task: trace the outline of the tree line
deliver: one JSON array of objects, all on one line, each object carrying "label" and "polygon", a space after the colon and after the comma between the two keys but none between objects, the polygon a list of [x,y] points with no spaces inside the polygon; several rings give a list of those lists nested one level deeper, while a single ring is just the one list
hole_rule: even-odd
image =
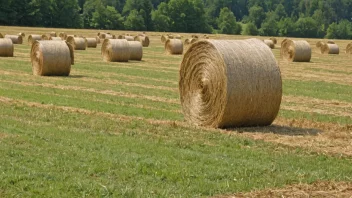
[{"label": "tree line", "polygon": [[0,0],[0,25],[32,26],[47,27],[78,28],[112,29],[121,30],[160,31],[202,33],[216,33],[273,36],[307,37],[320,38],[352,39],[352,0],[346,0],[230,0]]}]

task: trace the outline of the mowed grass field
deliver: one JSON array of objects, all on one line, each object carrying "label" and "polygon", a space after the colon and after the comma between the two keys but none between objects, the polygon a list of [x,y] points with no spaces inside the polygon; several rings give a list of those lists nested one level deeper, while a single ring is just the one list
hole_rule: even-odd
[{"label": "mowed grass field", "polygon": [[[283,81],[283,99],[279,115],[272,126],[264,127],[226,129],[211,129],[191,126],[184,121],[179,100],[178,84],[181,55],[166,55],[160,39],[161,33],[147,32],[151,40],[150,46],[144,49],[143,62],[131,61],[127,63],[110,63],[102,61],[101,46],[83,51],[75,51],[75,61],[69,77],[45,77],[33,76],[27,41],[28,34],[41,34],[53,31],[92,37],[96,36],[99,30],[78,30],[11,27],[0,27],[0,33],[5,34],[27,33],[24,44],[15,46],[14,57],[0,58],[0,197],[193,197],[224,196],[268,189],[278,189],[290,185],[323,182],[338,186],[343,181],[344,186],[352,187],[352,56],[345,54],[344,50],[349,40],[335,40],[340,47],[340,55],[321,55],[314,46],[318,39],[308,39],[313,51],[311,63],[289,63],[280,59],[280,37],[273,52],[279,63]],[[210,39],[244,39],[249,37],[222,35],[210,35]],[[117,35],[128,31],[108,31]],[[189,39],[191,34],[180,34]]]}]

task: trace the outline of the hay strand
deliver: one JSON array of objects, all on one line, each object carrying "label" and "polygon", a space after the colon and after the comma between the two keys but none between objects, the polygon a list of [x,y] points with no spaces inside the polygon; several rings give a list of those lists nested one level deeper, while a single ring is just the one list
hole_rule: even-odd
[{"label": "hay strand", "polygon": [[183,45],[182,40],[178,39],[168,39],[165,43],[165,49],[167,54],[175,55],[182,54],[183,54]]},{"label": "hay strand", "polygon": [[280,54],[281,52],[281,57],[289,61],[298,62],[310,62],[312,51],[310,45],[307,41],[303,40],[295,41],[287,39],[286,41],[282,43],[281,49]]},{"label": "hay strand", "polygon": [[11,39],[13,44],[22,44],[23,43],[23,39],[22,36],[16,35],[5,35],[5,38]]},{"label": "hay strand", "polygon": [[134,60],[141,61],[143,56],[143,47],[141,43],[142,42],[136,41],[128,41],[129,45],[129,51],[130,55],[129,60]]},{"label": "hay strand", "polygon": [[327,43],[321,46],[321,54],[339,54],[339,46],[336,44],[331,44]]},{"label": "hay strand", "polygon": [[143,47],[148,47],[150,43],[149,37],[147,36],[135,36],[134,39],[136,41],[142,42],[141,43]]},{"label": "hay strand", "polygon": [[73,53],[68,45],[65,41],[35,41],[32,46],[31,50],[31,54],[32,70],[34,75],[47,76],[69,76],[71,68],[71,64],[73,61]]},{"label": "hay strand", "polygon": [[37,35],[34,34],[30,35],[28,37],[28,44],[31,45],[36,41],[42,40],[42,36],[41,35]]},{"label": "hay strand", "polygon": [[192,45],[185,54],[180,68],[179,87],[181,104],[186,121],[195,125],[204,126],[225,128],[230,127],[255,126],[261,126],[270,125],[277,116],[280,106],[282,94],[282,84],[280,71],[275,58],[272,52],[261,40],[255,39],[250,39],[246,40],[202,40]]},{"label": "hay strand", "polygon": [[84,38],[69,36],[67,38],[67,42],[71,44],[73,46],[74,50],[86,50],[87,44],[86,45],[86,40]]},{"label": "hay strand", "polygon": [[275,47],[274,41],[272,40],[266,40],[262,41],[271,49],[274,49]]},{"label": "hay strand", "polygon": [[97,39],[95,38],[86,38],[87,47],[90,48],[96,48],[97,46]]},{"label": "hay strand", "polygon": [[13,57],[14,51],[14,46],[12,40],[8,38],[0,38],[0,56],[3,57]]},{"label": "hay strand", "polygon": [[102,45],[102,46],[101,50],[103,58],[104,61],[113,62],[128,62],[130,56],[129,51],[129,44],[127,40],[125,39],[105,39]]}]

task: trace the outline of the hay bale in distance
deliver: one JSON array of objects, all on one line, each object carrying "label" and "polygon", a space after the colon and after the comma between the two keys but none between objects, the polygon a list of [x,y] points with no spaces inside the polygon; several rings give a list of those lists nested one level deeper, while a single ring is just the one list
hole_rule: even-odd
[{"label": "hay bale in distance", "polygon": [[21,32],[17,35],[19,35],[23,37],[24,38],[25,37],[25,33]]},{"label": "hay bale in distance", "polygon": [[261,126],[270,125],[276,117],[280,108],[282,93],[282,84],[280,71],[275,58],[271,50],[260,39],[249,39],[247,40],[201,40],[191,46],[185,54],[180,68],[179,87],[181,104],[186,121],[198,126],[218,127],[223,128],[231,127],[254,126]]},{"label": "hay bale in distance", "polygon": [[272,37],[268,39],[273,41],[274,45],[277,44],[277,39],[273,37]]},{"label": "hay bale in distance", "polygon": [[0,56],[3,57],[13,57],[14,51],[14,46],[12,40],[8,38],[0,38]]},{"label": "hay bale in distance", "polygon": [[49,39],[50,40],[62,41],[62,38],[60,37],[54,37],[50,36]]},{"label": "hay bale in distance", "polygon": [[119,39],[125,39],[125,35],[120,35],[116,38]]},{"label": "hay bale in distance", "polygon": [[327,43],[330,44],[335,44],[335,42],[331,40],[328,40]]},{"label": "hay bale in distance", "polygon": [[86,38],[87,47],[90,48],[96,48],[97,46],[97,39],[95,38]]},{"label": "hay bale in distance", "polygon": [[47,35],[43,34],[42,36],[42,40],[49,40],[49,37]]},{"label": "hay bale in distance", "polygon": [[345,53],[350,54],[352,54],[352,43],[350,43],[346,46],[346,50]]},{"label": "hay bale in distance", "polygon": [[4,38],[4,37],[0,32],[0,38]]},{"label": "hay bale in distance", "polygon": [[134,60],[141,61],[143,56],[143,47],[141,43],[142,42],[136,41],[128,41],[129,45],[129,51],[130,55],[129,60]]},{"label": "hay bale in distance", "polygon": [[99,36],[96,36],[97,44],[100,44],[101,42]]},{"label": "hay bale in distance", "polygon": [[322,45],[324,45],[324,42],[322,41],[318,41],[316,44],[317,49],[318,48],[321,48]]},{"label": "hay bale in distance", "polygon": [[23,39],[22,36],[16,35],[5,35],[5,38],[11,39],[13,44],[22,44],[23,43]]},{"label": "hay bale in distance", "polygon": [[161,38],[161,42],[164,43],[169,39],[169,37],[165,35],[162,35]]},{"label": "hay bale in distance", "polygon": [[134,39],[136,41],[142,42],[141,43],[143,47],[148,47],[150,43],[149,37],[147,36],[135,36]]},{"label": "hay bale in distance", "polygon": [[61,36],[62,40],[66,40],[67,38],[67,34],[63,32],[60,32],[59,35],[60,38]]},{"label": "hay bale in distance", "polygon": [[175,55],[179,54],[183,54],[183,45],[182,40],[178,39],[168,39],[165,43],[165,49],[167,53],[168,54]]},{"label": "hay bale in distance", "polygon": [[125,39],[128,41],[134,41],[134,37],[132,36],[125,36],[124,40]]},{"label": "hay bale in distance", "polygon": [[55,32],[50,32],[49,36],[50,34],[50,37],[57,37],[57,33]]},{"label": "hay bale in distance", "polygon": [[105,39],[102,45],[101,51],[102,53],[103,59],[104,61],[113,62],[128,62],[129,58],[130,58],[129,49],[129,44],[127,40],[125,39]]},{"label": "hay bale in distance", "polygon": [[310,62],[312,51],[310,45],[307,41],[303,40],[295,41],[291,40],[287,40],[281,47],[281,52],[280,50],[281,56],[281,57],[289,61],[298,62]]},{"label": "hay bale in distance", "polygon": [[71,64],[73,64],[73,52],[68,43],[64,41],[35,41],[32,46],[31,50],[31,54],[32,70],[34,75],[47,76],[69,76],[71,68]]},{"label": "hay bale in distance", "polygon": [[275,47],[275,45],[273,40],[265,40],[263,41],[269,48],[274,49]]},{"label": "hay bale in distance", "polygon": [[173,38],[174,39],[181,39],[182,37],[183,36],[176,34],[178,35],[174,35]]},{"label": "hay bale in distance", "polygon": [[321,46],[321,53],[324,54],[339,54],[339,46],[336,44],[331,44],[327,43]]},{"label": "hay bale in distance", "polygon": [[67,42],[71,44],[73,46],[74,50],[86,50],[87,44],[86,45],[86,40],[84,38],[69,36],[67,38]]},{"label": "hay bale in distance", "polygon": [[42,40],[42,36],[41,35],[31,34],[33,35],[29,35],[28,38],[28,44],[31,45],[36,41]]}]

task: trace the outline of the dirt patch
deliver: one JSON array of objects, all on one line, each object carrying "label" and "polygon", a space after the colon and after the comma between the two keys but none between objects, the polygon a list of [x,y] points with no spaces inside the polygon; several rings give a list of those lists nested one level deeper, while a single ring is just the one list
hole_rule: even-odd
[{"label": "dirt patch", "polygon": [[269,197],[286,198],[294,197],[295,198],[310,198],[314,197],[319,198],[348,198],[352,197],[352,183],[344,182],[321,181],[310,184],[298,184],[285,187],[281,189],[269,189],[247,193],[240,193],[235,195],[225,196],[216,196],[216,198],[265,198]]}]

